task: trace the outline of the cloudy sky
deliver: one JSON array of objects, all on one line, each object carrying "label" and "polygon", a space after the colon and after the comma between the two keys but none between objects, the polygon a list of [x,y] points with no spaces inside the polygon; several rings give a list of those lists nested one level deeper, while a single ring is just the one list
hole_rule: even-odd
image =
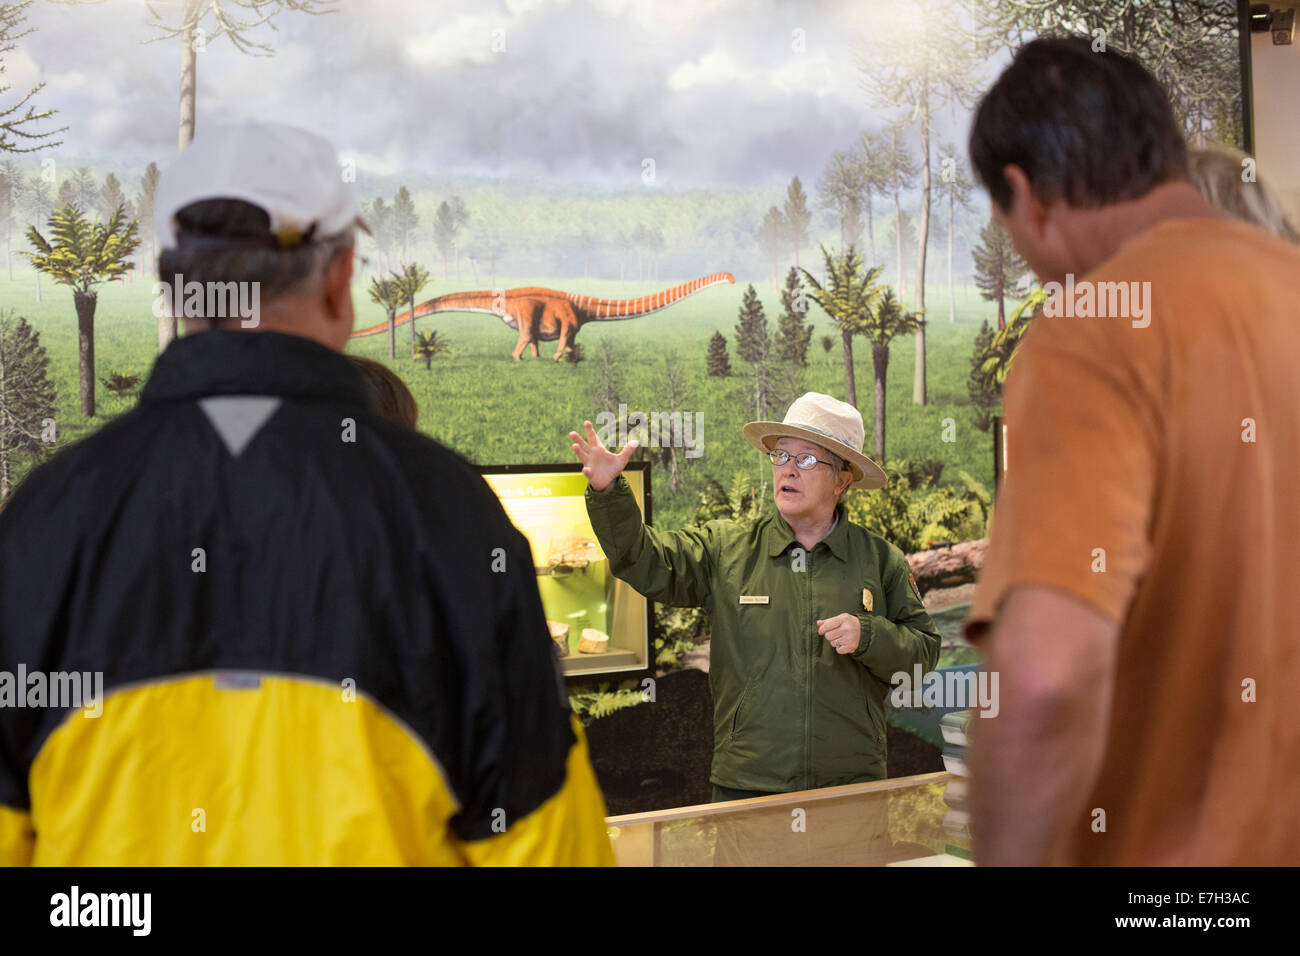
[{"label": "cloudy sky", "polygon": [[[323,133],[364,173],[497,176],[621,189],[639,182],[644,158],[653,158],[659,183],[672,186],[761,185],[787,181],[792,172],[814,179],[833,151],[848,148],[864,128],[877,127],[893,115],[867,103],[860,66],[865,42],[897,26],[909,6],[902,0],[857,0],[793,3],[759,0],[339,0],[336,13],[315,17],[287,11],[248,35],[275,48],[274,57],[242,55],[227,38],[215,38],[198,57],[198,124],[248,117],[289,121]],[[164,163],[176,150],[180,39],[142,42],[159,35],[144,0],[111,0],[74,7],[40,0],[29,8],[28,26],[36,28],[6,60],[13,89],[46,82],[38,106],[58,109],[57,124],[69,126],[58,154],[76,162]],[[969,118],[942,112],[939,134],[963,139]],[[166,22],[177,20],[182,0],[154,4]]]}]

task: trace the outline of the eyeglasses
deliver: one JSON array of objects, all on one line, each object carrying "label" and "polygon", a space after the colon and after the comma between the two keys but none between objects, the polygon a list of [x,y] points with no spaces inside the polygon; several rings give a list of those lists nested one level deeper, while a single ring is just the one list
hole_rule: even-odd
[{"label": "eyeglasses", "polygon": [[836,465],[816,458],[811,454],[806,454],[794,456],[783,450],[776,450],[768,453],[768,457],[774,466],[783,466],[793,459],[797,467],[803,471],[808,471],[814,468],[818,463],[825,464],[835,470]]}]

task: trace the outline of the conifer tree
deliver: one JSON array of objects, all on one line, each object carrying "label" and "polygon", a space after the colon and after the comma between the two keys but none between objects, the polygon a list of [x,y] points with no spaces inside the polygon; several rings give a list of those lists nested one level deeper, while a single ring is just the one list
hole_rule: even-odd
[{"label": "conifer tree", "polygon": [[41,459],[50,448],[45,431],[46,423],[52,421],[55,413],[55,388],[48,374],[49,358],[36,333],[22,316],[6,311],[0,313],[0,503],[21,477],[19,465],[25,463],[29,467]]},{"label": "conifer tree", "polygon": [[754,398],[757,420],[765,420],[769,384],[767,367],[770,348],[769,328],[762,304],[752,284],[745,291],[738,314],[739,321],[735,328],[738,356],[751,366],[754,379]]},{"label": "conifer tree", "polygon": [[778,329],[776,335],[776,349],[778,357],[801,368],[807,367],[807,350],[813,334],[813,325],[804,326],[804,317],[808,309],[807,300],[797,269],[792,267],[786,277],[785,289],[780,293],[784,310],[778,321]]},{"label": "conifer tree", "polygon": [[1020,280],[1028,270],[1028,266],[1016,252],[1008,235],[995,220],[991,219],[981,231],[979,244],[971,253],[975,268],[975,284],[980,289],[982,298],[997,303],[997,329],[1005,330],[1005,297],[1018,295]]},{"label": "conifer tree", "polygon": [[968,393],[972,402],[979,410],[976,417],[977,427],[984,431],[988,430],[992,422],[990,411],[1001,400],[999,391],[982,372],[982,366],[994,339],[994,333],[987,320],[984,320],[974,342],[971,363],[971,370],[967,383]]},{"label": "conifer tree", "polygon": [[707,358],[708,375],[712,377],[730,377],[731,369],[727,348],[726,338],[719,332],[715,332],[709,343]]}]

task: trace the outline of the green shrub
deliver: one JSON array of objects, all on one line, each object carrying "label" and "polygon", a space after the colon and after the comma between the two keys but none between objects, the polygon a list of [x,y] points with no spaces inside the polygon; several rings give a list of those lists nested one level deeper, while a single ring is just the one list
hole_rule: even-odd
[{"label": "green shrub", "polygon": [[936,462],[924,460],[890,462],[884,467],[889,481],[882,490],[852,490],[843,499],[849,519],[891,542],[906,554],[914,553],[944,542],[955,542],[980,538],[985,535],[992,498],[985,487],[964,471],[959,472],[963,485],[961,491],[949,487],[935,488],[932,483],[937,477]]}]

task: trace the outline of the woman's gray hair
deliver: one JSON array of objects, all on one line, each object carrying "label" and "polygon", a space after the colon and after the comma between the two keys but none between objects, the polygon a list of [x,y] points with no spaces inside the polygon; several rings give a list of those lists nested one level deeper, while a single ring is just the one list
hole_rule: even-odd
[{"label": "woman's gray hair", "polygon": [[[1255,225],[1292,242],[1300,241],[1300,236],[1288,220],[1281,204],[1269,188],[1254,175],[1252,158],[1242,151],[1225,146],[1216,146],[1192,149],[1189,159],[1189,179],[1208,203],[1236,218]],[[1246,178],[1246,170],[1251,170],[1251,178]]]},{"label": "woman's gray hair", "polygon": [[[838,476],[841,471],[849,470],[846,460],[828,449],[822,448],[828,460],[835,465],[835,476],[838,480]],[[848,490],[847,486],[846,489],[837,495],[837,501],[842,500]]]}]

